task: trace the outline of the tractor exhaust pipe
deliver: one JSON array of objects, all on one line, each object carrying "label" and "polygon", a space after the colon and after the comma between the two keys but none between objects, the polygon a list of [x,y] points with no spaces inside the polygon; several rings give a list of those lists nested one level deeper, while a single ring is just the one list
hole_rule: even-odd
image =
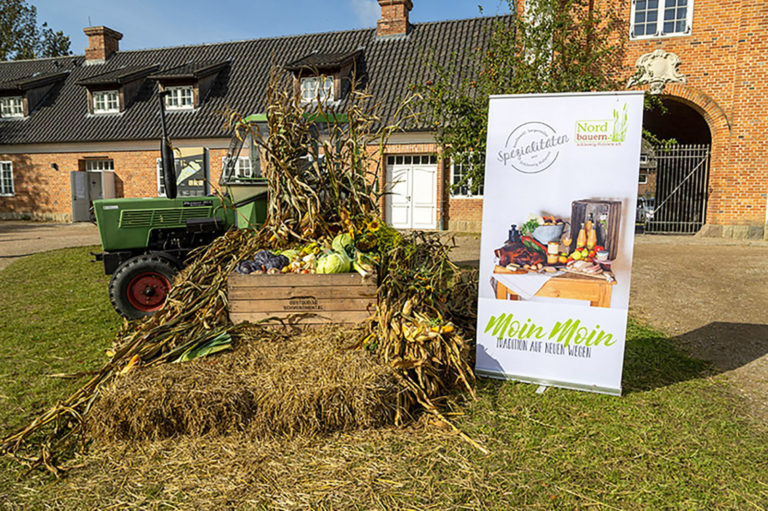
[{"label": "tractor exhaust pipe", "polygon": [[173,199],[177,198],[177,188],[174,157],[170,140],[167,134],[165,119],[165,111],[164,100],[168,93],[166,90],[159,94],[161,126],[162,130],[161,151],[161,162],[162,172],[166,193],[166,197]]}]

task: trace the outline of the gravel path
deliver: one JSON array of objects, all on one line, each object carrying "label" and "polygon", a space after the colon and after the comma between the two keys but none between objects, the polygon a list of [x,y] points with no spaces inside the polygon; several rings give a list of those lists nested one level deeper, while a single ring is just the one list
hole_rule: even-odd
[{"label": "gravel path", "polygon": [[0,221],[0,271],[16,259],[31,254],[62,248],[78,246],[99,245],[100,241],[96,226],[90,223],[58,224],[41,223],[18,221]]},{"label": "gravel path", "polygon": [[[712,362],[717,371],[724,373],[750,404],[748,412],[757,418],[768,419],[768,242],[727,240],[681,236],[645,236],[636,237],[630,304],[631,314],[671,336],[692,356]],[[452,253],[455,262],[477,266],[480,242],[478,235],[456,235],[457,246]]]}]

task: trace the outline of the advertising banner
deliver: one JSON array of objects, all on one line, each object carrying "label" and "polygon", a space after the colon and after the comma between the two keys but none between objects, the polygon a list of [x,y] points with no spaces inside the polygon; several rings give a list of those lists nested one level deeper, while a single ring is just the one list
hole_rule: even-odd
[{"label": "advertising banner", "polygon": [[481,244],[476,371],[478,375],[620,395],[629,295],[642,128],[643,92],[614,92],[503,96],[490,98]]}]

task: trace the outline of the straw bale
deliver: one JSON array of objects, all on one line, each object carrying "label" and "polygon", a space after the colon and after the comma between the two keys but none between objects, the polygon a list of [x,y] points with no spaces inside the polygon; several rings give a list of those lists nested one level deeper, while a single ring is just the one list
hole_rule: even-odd
[{"label": "straw bale", "polygon": [[377,361],[366,352],[346,349],[355,333],[340,331],[329,333],[310,331],[294,336],[270,335],[268,330],[255,328],[245,330],[235,337],[235,349],[231,352],[182,364],[166,364],[139,369],[119,378],[103,390],[86,420],[89,436],[97,440],[159,439],[183,435],[220,435],[241,432],[258,437],[307,435],[374,427],[392,423],[400,387],[391,369]]}]

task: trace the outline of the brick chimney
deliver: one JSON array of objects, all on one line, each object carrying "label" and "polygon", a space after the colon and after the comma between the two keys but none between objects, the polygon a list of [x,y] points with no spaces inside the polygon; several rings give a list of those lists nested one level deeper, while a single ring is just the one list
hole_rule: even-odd
[{"label": "brick chimney", "polygon": [[87,27],[82,30],[88,36],[89,40],[88,46],[85,50],[85,58],[86,62],[93,61],[104,61],[115,52],[119,50],[119,40],[123,38],[123,34],[104,26],[99,26],[95,27]]},{"label": "brick chimney", "polygon": [[409,26],[409,14],[413,7],[412,0],[378,0],[382,12],[381,17],[377,23],[377,37],[404,36],[407,34]]}]

